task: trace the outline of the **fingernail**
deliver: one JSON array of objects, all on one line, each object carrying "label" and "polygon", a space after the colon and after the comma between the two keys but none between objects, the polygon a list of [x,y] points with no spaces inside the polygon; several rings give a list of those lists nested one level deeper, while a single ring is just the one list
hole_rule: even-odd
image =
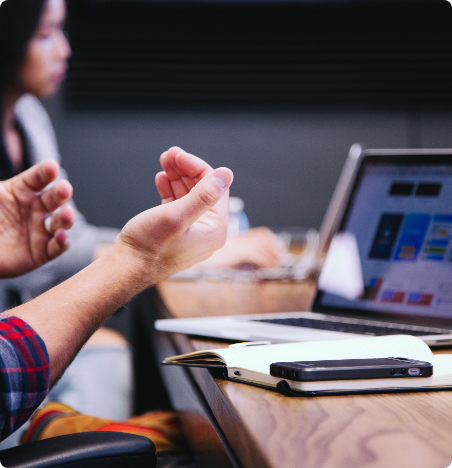
[{"label": "fingernail", "polygon": [[218,168],[214,173],[215,178],[218,184],[223,188],[227,187],[231,184],[232,180],[232,175],[231,171],[225,168]]}]

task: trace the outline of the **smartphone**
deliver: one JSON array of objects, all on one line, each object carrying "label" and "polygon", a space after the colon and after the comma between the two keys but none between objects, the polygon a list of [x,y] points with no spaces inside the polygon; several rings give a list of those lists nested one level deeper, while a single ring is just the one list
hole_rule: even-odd
[{"label": "smartphone", "polygon": [[366,359],[327,360],[315,361],[277,362],[270,365],[270,375],[287,379],[298,381],[314,381],[331,380],[364,379],[399,378],[422,377],[428,377],[433,375],[433,365],[427,362],[397,357],[388,357],[390,358]]}]

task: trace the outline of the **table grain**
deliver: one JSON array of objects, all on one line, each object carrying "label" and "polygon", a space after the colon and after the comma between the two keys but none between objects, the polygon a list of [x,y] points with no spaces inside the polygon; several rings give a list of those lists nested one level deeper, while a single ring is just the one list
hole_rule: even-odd
[{"label": "table grain", "polygon": [[[277,468],[446,468],[452,464],[452,391],[359,395],[303,397],[285,397],[277,392],[216,378],[207,369],[193,368],[190,372],[202,391],[215,418],[241,466],[248,468],[262,467]],[[165,281],[158,286],[159,294],[168,316],[181,318],[217,315],[281,312],[307,310],[314,294],[315,286],[311,281],[270,281],[241,283],[214,281]],[[178,334],[172,334],[179,353],[223,347],[229,343]],[[446,349],[434,352],[452,352]]]}]

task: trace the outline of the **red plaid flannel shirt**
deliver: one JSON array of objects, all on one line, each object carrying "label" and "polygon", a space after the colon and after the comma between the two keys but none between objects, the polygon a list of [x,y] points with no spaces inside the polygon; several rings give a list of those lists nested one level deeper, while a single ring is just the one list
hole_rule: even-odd
[{"label": "red plaid flannel shirt", "polygon": [[0,405],[0,440],[4,439],[28,420],[46,396],[49,390],[49,358],[45,344],[36,332],[21,319],[4,313],[0,313],[0,392],[1,396]]}]

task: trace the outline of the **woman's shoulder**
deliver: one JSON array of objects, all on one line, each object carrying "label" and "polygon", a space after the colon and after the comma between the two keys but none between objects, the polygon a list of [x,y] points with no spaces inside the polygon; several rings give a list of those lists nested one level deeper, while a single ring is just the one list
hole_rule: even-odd
[{"label": "woman's shoulder", "polygon": [[58,160],[60,159],[56,137],[52,124],[46,110],[39,100],[34,95],[26,94],[19,99],[15,107],[15,115],[19,123],[22,127],[29,146],[32,165],[42,159],[51,158]]},{"label": "woman's shoulder", "polygon": [[25,94],[18,100],[15,107],[15,111],[16,117],[20,120],[26,119],[27,120],[33,121],[39,124],[51,125],[50,119],[44,107],[41,103],[38,98],[30,94]]}]

